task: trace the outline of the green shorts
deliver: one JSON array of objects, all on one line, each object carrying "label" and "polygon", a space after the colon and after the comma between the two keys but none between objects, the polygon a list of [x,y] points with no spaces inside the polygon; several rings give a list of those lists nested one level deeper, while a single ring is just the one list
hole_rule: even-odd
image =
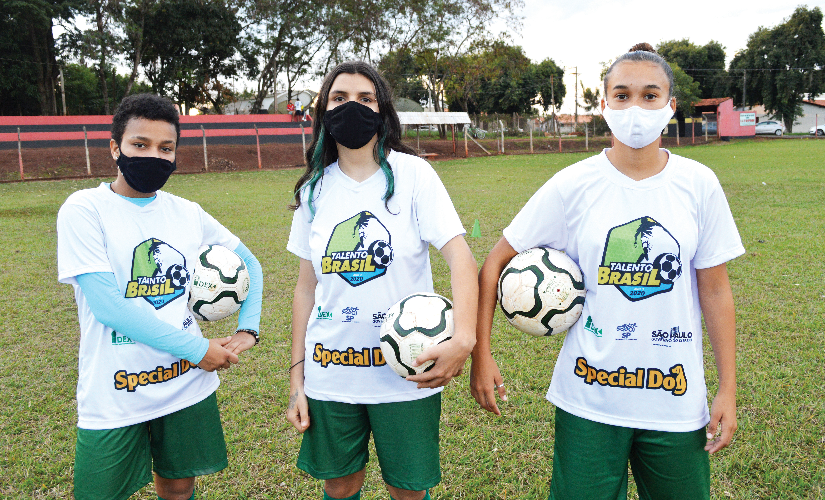
[{"label": "green shorts", "polygon": [[629,460],[640,499],[709,500],[710,479],[709,458],[704,448],[706,442],[704,428],[689,432],[670,432],[643,430],[598,423],[578,417],[556,407],[555,420],[555,440],[550,499],[626,500],[627,494]]},{"label": "green shorts", "polygon": [[383,480],[392,487],[420,492],[439,484],[441,477],[439,454],[439,425],[441,409],[441,392],[416,401],[375,404],[352,404],[308,399],[310,425],[303,435],[297,466],[317,479],[332,479],[346,476],[362,470],[368,461],[368,441],[372,432]]},{"label": "green shorts", "polygon": [[186,478],[213,473],[228,467],[227,452],[215,392],[201,402],[168,415],[149,421],[120,428],[101,430],[78,429],[74,474],[74,494],[76,500],[117,500],[126,499],[152,480],[152,470],[162,477],[171,479]]}]

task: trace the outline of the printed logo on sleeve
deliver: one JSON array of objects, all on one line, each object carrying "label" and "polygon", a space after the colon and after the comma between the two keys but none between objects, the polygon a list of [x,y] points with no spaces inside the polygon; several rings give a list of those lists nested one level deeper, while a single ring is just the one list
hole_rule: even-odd
[{"label": "printed logo on sleeve", "polygon": [[675,280],[681,276],[682,268],[679,244],[667,229],[650,217],[643,217],[613,228],[608,232],[603,253],[602,262],[598,270],[598,285],[614,285],[629,301],[638,301],[672,290]]},{"label": "printed logo on sleeve", "polygon": [[132,270],[132,278],[127,284],[125,298],[133,298],[142,297],[156,309],[161,308],[184,294],[191,275],[187,270],[185,257],[177,250],[161,240],[154,238],[150,238],[136,246],[133,253]]},{"label": "printed logo on sleeve", "polygon": [[324,256],[321,261],[322,274],[337,274],[353,287],[361,285],[385,274],[388,266],[392,263],[393,253],[390,234],[385,226],[370,212],[363,211],[336,225],[330,237]]}]

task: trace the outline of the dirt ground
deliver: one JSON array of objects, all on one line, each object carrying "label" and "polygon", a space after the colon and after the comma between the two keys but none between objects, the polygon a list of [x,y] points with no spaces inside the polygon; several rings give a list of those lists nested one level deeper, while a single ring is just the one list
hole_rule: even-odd
[{"label": "dirt ground", "polygon": [[[23,148],[22,155],[24,176],[25,180],[38,179],[55,179],[87,176],[85,149],[81,146],[62,148]],[[208,171],[256,170],[259,166],[256,145],[207,145],[207,153],[209,166]],[[287,144],[269,143],[261,145],[261,168],[269,170],[303,166],[302,144]],[[446,160],[465,157],[464,140],[456,138],[455,151],[451,140],[407,140],[407,144],[415,150],[420,144],[420,153],[431,161]],[[89,161],[92,177],[114,177],[117,168],[108,148],[89,148]],[[179,173],[193,173],[205,171],[203,149],[197,146],[183,146],[178,149],[177,162]],[[20,181],[18,150],[0,150],[0,181]],[[548,153],[559,153],[559,142],[557,138],[533,137],[533,154]],[[504,143],[505,154],[530,154],[530,138],[506,139]],[[585,138],[564,138],[561,142],[561,153],[585,151]],[[610,146],[610,138],[590,138],[588,150],[594,152]],[[475,143],[467,141],[469,157],[483,157],[488,155]],[[489,138],[478,142],[492,155],[497,155],[497,141]],[[675,139],[665,139],[663,144],[666,148],[675,146]],[[689,138],[681,142],[691,143]]]}]

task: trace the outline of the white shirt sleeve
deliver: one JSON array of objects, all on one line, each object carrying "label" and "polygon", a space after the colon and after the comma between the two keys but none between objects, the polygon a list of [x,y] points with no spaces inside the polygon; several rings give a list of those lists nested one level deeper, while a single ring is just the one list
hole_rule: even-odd
[{"label": "white shirt sleeve", "polygon": [[699,240],[693,263],[696,269],[710,268],[724,263],[746,253],[724,193],[718,181],[715,177],[702,206],[699,224]]},{"label": "white shirt sleeve", "polygon": [[567,244],[568,234],[563,201],[553,177],[547,182],[533,195],[519,212],[508,227],[504,229],[503,233],[509,244],[519,253],[535,247],[549,247],[559,249],[565,248]]},{"label": "white shirt sleeve", "polygon": [[59,282],[67,284],[77,284],[75,277],[82,274],[100,272],[114,272],[106,251],[104,230],[96,213],[93,209],[69,201],[60,208],[57,218],[57,246],[58,278]]},{"label": "white shirt sleeve", "polygon": [[286,249],[300,258],[307,260],[311,260],[311,253],[309,239],[311,227],[310,212],[304,190],[302,193],[301,204],[294,213],[291,228]]},{"label": "white shirt sleeve", "polygon": [[464,228],[447,191],[439,177],[429,164],[422,161],[422,165],[416,165],[418,172],[414,197],[414,208],[421,239],[431,244],[439,250],[447,243],[456,236],[465,234]]},{"label": "white shirt sleeve", "polygon": [[240,239],[232,233],[198,205],[200,216],[203,235],[202,245],[221,245],[233,251],[240,243]]}]

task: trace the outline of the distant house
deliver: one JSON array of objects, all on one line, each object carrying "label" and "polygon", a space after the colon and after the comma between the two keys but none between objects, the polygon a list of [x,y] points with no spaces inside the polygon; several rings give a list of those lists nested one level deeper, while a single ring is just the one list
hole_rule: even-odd
[{"label": "distant house", "polygon": [[734,110],[733,100],[729,97],[701,99],[694,106],[694,117],[705,117],[708,134],[714,134],[723,139],[732,137],[755,136],[756,113],[751,110]]},{"label": "distant house", "polygon": [[575,129],[579,129],[579,131],[584,132],[582,125],[591,123],[593,119],[593,115],[578,114],[578,121],[576,121],[576,115],[572,114],[559,114],[555,116],[559,125],[560,133],[567,134],[574,132]]},{"label": "distant house", "polygon": [[[802,102],[803,115],[796,118],[793,124],[793,129],[787,132],[806,133],[817,124],[821,124],[825,123],[825,99],[818,99],[816,100],[806,100]],[[757,116],[757,121],[761,121],[775,118],[766,112],[764,106],[754,106],[753,109]]]},{"label": "distant house", "polygon": [[[277,94],[277,107],[275,95],[271,94],[267,95],[262,102],[262,109],[268,113],[283,114],[288,113],[287,106],[287,91]],[[238,114],[253,114],[252,107],[254,103],[254,99],[247,99],[228,104],[224,108],[225,114],[231,115]],[[309,90],[293,90],[292,95],[288,102],[293,102],[298,98],[302,103],[306,111],[314,100],[317,93]]]}]

